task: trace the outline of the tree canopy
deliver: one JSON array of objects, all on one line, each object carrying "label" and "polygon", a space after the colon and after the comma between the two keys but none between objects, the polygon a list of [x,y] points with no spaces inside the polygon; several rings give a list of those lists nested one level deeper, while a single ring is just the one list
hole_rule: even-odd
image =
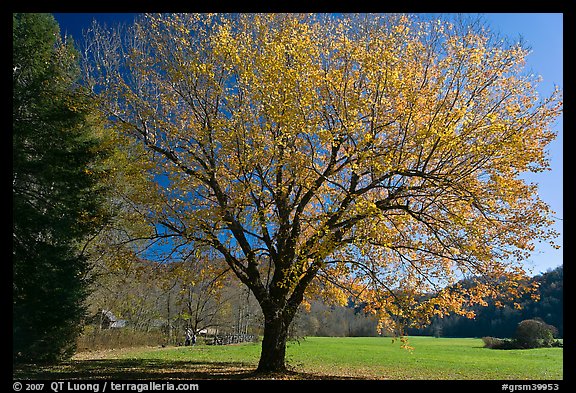
[{"label": "tree canopy", "polygon": [[[222,15],[204,14],[146,14],[125,29],[108,29],[95,25],[88,33],[83,63],[86,81],[113,129],[144,146],[165,203],[149,212],[150,234],[170,239],[174,257],[190,255],[186,250],[204,247],[218,252],[240,281],[250,288],[262,308],[265,322],[260,371],[284,370],[284,352],[287,330],[299,305],[320,294],[344,303],[350,295],[367,306],[364,310],[378,315],[382,324],[400,331],[403,325],[428,323],[433,316],[452,312],[473,316],[464,305],[485,304],[488,297],[515,297],[525,291],[522,261],[533,248],[533,241],[553,239],[550,208],[538,198],[536,185],[526,183],[520,175],[548,169],[546,146],[556,136],[550,126],[562,110],[561,91],[541,99],[536,92],[537,78],[522,71],[527,50],[522,44],[504,42],[476,21],[423,21],[408,15],[343,15],[261,14]],[[475,284],[464,287],[456,282],[468,276]]]}]

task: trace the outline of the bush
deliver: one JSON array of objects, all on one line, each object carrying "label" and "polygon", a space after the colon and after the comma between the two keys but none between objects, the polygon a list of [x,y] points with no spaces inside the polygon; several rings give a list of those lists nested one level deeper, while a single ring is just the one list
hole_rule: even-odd
[{"label": "bush", "polygon": [[551,347],[554,342],[554,335],[557,331],[555,327],[551,326],[540,320],[534,319],[528,319],[520,322],[517,327],[515,335],[515,340],[519,348],[530,348]]},{"label": "bush", "polygon": [[563,347],[563,342],[560,340],[555,340],[554,336],[557,332],[556,328],[538,319],[522,320],[518,325],[514,339],[503,339],[492,337],[483,337],[484,347],[492,349],[526,349],[548,347]]},{"label": "bush", "polygon": [[484,343],[484,348],[496,349],[502,346],[504,340],[499,338],[491,337],[482,337],[482,339]]},{"label": "bush", "polygon": [[559,339],[556,340],[552,343],[552,347],[559,348],[563,348],[563,340]]},{"label": "bush", "polygon": [[484,348],[497,349],[517,349],[517,347],[515,341],[510,339],[504,339],[492,337],[483,337],[482,339],[484,343]]}]

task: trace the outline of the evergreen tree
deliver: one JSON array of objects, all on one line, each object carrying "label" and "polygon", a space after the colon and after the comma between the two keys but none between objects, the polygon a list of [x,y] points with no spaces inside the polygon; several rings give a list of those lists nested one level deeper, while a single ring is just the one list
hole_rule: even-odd
[{"label": "evergreen tree", "polygon": [[77,84],[79,75],[78,56],[71,42],[62,42],[57,22],[50,14],[13,14],[13,294],[13,360],[42,362],[59,360],[73,354],[76,336],[79,332],[84,314],[83,302],[87,293],[87,261],[81,250],[81,242],[96,229],[103,218],[100,207],[102,192],[98,185],[100,171],[97,164],[102,152],[91,121],[89,104]]}]

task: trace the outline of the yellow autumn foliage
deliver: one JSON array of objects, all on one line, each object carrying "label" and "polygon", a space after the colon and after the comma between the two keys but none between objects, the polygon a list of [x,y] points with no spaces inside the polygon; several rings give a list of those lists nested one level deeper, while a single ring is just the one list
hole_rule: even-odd
[{"label": "yellow autumn foliage", "polygon": [[[382,329],[428,322],[432,316],[454,313],[473,317],[466,307],[497,297],[517,296],[525,291],[523,261],[537,240],[553,240],[550,208],[538,198],[537,189],[519,177],[525,172],[547,170],[546,146],[556,137],[551,125],[563,109],[560,90],[543,99],[536,93],[537,78],[522,72],[527,49],[491,40],[490,32],[441,21],[423,22],[409,15],[342,16],[299,14],[242,14],[238,15],[152,14],[139,19],[120,41],[101,39],[88,79],[104,113],[116,130],[141,142],[155,158],[153,172],[171,179],[163,194],[171,209],[155,209],[179,224],[166,229],[219,253],[239,279],[253,290],[264,311],[273,306],[285,313],[317,296],[343,304],[349,297],[366,304],[365,311],[380,315]],[[455,284],[462,278],[469,278],[470,287]]]}]

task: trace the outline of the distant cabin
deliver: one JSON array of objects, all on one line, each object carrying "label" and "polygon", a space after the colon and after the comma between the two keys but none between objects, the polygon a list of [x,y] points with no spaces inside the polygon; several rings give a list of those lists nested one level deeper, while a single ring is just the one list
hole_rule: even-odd
[{"label": "distant cabin", "polygon": [[101,314],[101,318],[100,327],[103,329],[108,329],[123,328],[127,326],[128,321],[123,319],[118,319],[111,311],[107,310],[102,310]]},{"label": "distant cabin", "polygon": [[209,328],[205,328],[198,331],[198,334],[203,335],[214,335],[218,334],[218,329],[213,327],[207,327]]}]

